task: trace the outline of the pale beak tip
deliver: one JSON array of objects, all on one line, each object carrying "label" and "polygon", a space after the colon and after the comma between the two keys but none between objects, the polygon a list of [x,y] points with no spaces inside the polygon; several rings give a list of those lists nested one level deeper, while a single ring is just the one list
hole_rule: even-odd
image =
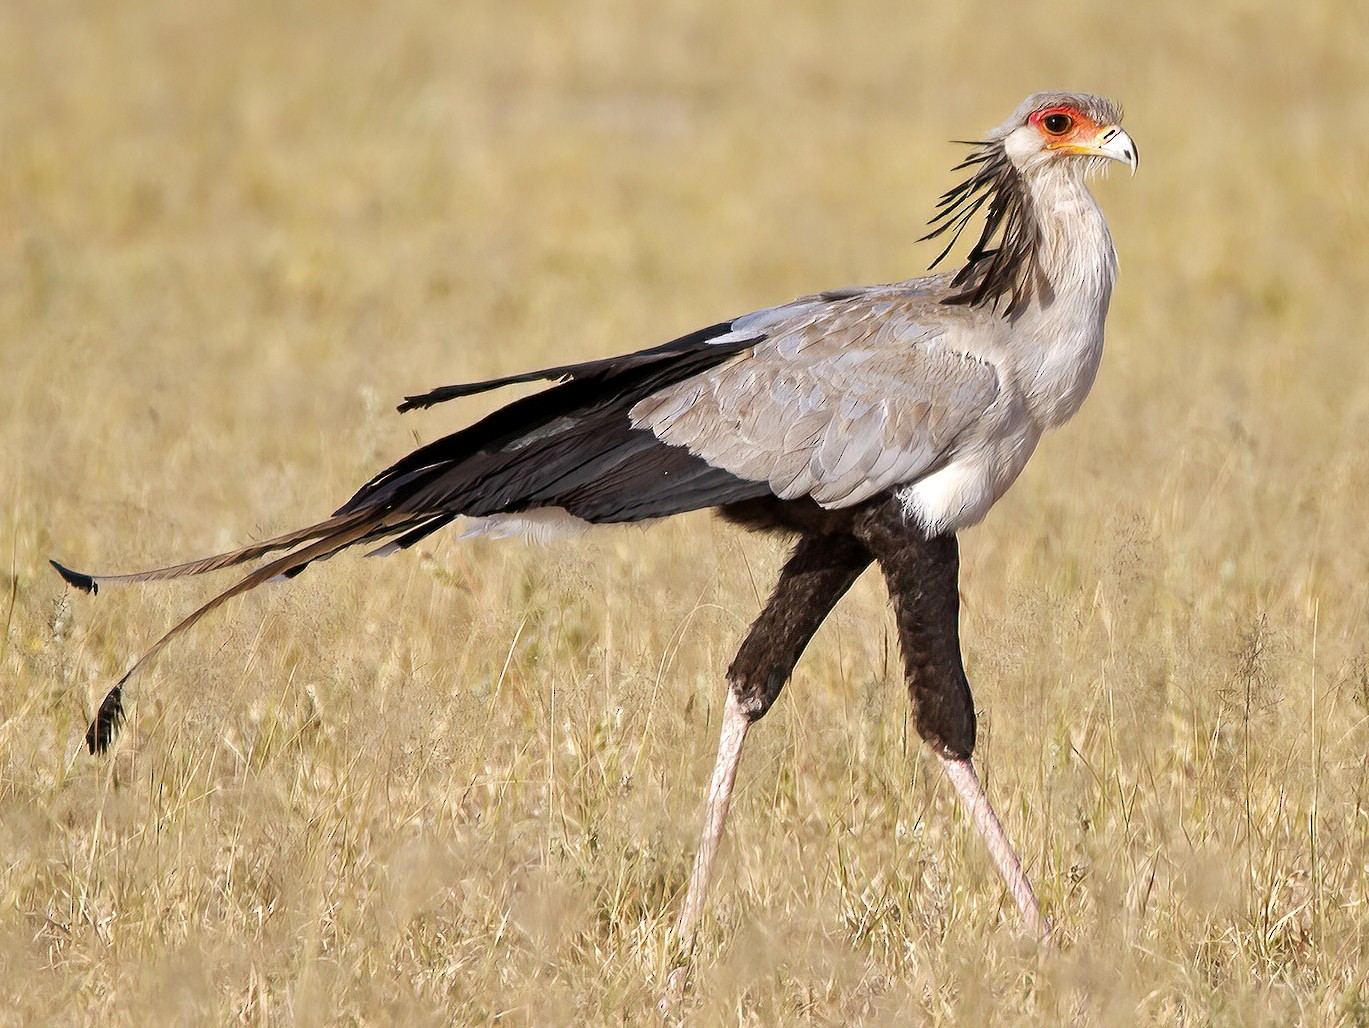
[{"label": "pale beak tip", "polygon": [[1139,152],[1134,142],[1128,134],[1118,126],[1112,126],[1108,131],[1104,144],[1103,150],[1108,156],[1128,164],[1133,178],[1139,166]]}]

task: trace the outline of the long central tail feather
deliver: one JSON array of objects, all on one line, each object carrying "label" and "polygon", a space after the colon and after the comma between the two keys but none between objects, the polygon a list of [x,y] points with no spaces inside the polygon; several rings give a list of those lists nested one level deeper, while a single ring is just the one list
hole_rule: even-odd
[{"label": "long central tail feather", "polygon": [[632,425],[630,410],[642,398],[732,358],[755,345],[764,335],[721,323],[663,345],[634,354],[437,391],[432,402],[506,384],[552,378],[563,383],[503,406],[468,427],[417,448],[368,481],[327,520],[282,536],[195,561],[130,574],[89,575],[52,563],[70,585],[94,593],[101,585],[145,582],[200,574],[249,562],[286,548],[288,553],[257,565],[239,581],[200,607],[156,641],[105,696],[85,736],[92,754],[108,749],[123,719],[123,688],[172,640],[226,601],[272,579],[287,579],[355,544],[381,555],[408,548],[462,516],[477,518],[556,509],[590,524],[640,521],[761,495],[770,488],[765,483],[737,477]]},{"label": "long central tail feather", "polygon": [[68,584],[90,594],[96,594],[101,586],[130,584],[166,580],[212,572],[253,560],[270,553],[338,532],[363,519],[363,513],[374,518],[374,512],[354,512],[347,515],[334,517],[304,528],[234,550],[175,565],[122,574],[89,574],[73,570],[54,560],[48,561]]},{"label": "long central tail feather", "polygon": [[227,601],[276,577],[347,546],[383,527],[383,521],[374,517],[365,520],[353,519],[354,524],[257,568],[230,587],[215,596],[182,620],[151,645],[104,698],[95,717],[87,729],[85,740],[90,753],[97,754],[108,748],[123,721],[122,688],[150,663],[172,639],[195,624],[206,615]]},{"label": "long central tail feather", "polygon": [[[392,521],[387,521],[360,538],[349,538],[332,549],[308,560],[277,576],[275,580],[289,580],[295,578],[313,564],[328,560],[344,550],[356,545],[367,545],[384,540],[383,544],[365,553],[366,557],[386,556],[407,548],[453,521],[461,515],[445,514],[438,516],[408,517]],[[406,533],[396,539],[392,538],[400,532]]]}]

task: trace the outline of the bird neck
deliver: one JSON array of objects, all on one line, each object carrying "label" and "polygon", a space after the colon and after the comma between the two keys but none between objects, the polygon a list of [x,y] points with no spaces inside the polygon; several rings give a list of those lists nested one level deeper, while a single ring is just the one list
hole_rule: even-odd
[{"label": "bird neck", "polygon": [[1026,187],[1033,242],[1030,258],[1031,294],[1028,305],[1042,314],[1054,313],[1058,316],[1102,318],[1106,313],[1117,271],[1117,257],[1105,219],[1084,181],[1085,165],[1078,161],[1070,165],[1044,168],[1028,178]]},{"label": "bird neck", "polygon": [[1078,411],[1094,380],[1102,354],[1105,321],[1117,268],[1117,259],[1105,219],[1076,168],[1065,172],[1035,176],[1030,186],[1030,204],[1035,221],[1032,259],[1034,280],[1031,295],[1012,315],[1017,337],[1031,343],[1018,354],[1018,372],[1031,416],[1043,430],[1060,425]]},{"label": "bird neck", "polygon": [[1090,161],[1040,161],[1019,168],[1001,139],[982,143],[957,167],[973,170],[968,179],[942,195],[927,238],[948,237],[948,243],[932,264],[933,268],[944,259],[978,211],[986,211],[980,234],[959,271],[954,276],[945,303],[988,307],[1004,316],[1017,318],[1029,307],[1051,307],[1060,293],[1081,300],[1086,297],[1106,307],[1115,273],[1115,256],[1105,222],[1083,180]]}]

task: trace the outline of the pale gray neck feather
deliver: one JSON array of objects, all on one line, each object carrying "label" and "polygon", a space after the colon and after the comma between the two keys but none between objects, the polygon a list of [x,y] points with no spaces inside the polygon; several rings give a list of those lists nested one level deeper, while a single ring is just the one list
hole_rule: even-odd
[{"label": "pale gray neck feather", "polygon": [[1014,315],[1015,331],[1026,349],[1018,352],[1021,381],[1032,417],[1043,430],[1060,425],[1077,411],[1092,384],[1101,358],[1105,320],[1117,270],[1117,257],[1104,217],[1084,182],[1085,166],[1081,163],[1040,170],[1028,180],[1033,214],[1039,224],[1033,270],[1041,279],[1028,302]]}]

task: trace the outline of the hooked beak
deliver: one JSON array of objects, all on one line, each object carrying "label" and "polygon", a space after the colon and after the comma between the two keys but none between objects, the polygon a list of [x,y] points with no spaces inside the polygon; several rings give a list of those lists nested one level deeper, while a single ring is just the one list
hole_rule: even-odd
[{"label": "hooked beak", "polygon": [[1070,143],[1060,147],[1070,153],[1103,157],[1123,162],[1129,165],[1132,175],[1136,172],[1139,161],[1137,148],[1129,135],[1116,124],[1102,127],[1092,143]]}]

